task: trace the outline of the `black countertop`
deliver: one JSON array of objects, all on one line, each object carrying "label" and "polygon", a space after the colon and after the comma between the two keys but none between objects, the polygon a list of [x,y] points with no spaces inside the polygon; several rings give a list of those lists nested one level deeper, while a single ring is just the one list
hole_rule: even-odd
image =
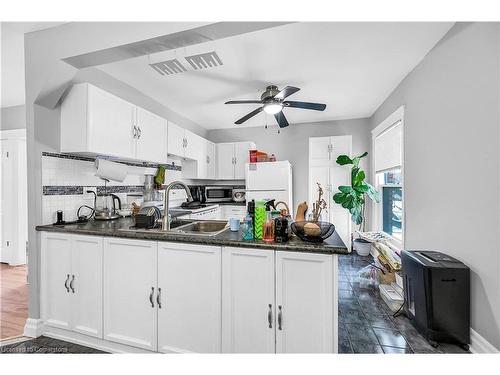
[{"label": "black countertop", "polygon": [[305,242],[294,235],[287,243],[266,243],[260,240],[248,241],[243,241],[241,232],[231,232],[229,229],[215,236],[191,235],[169,232],[126,230],[135,224],[133,218],[122,218],[117,220],[107,221],[96,221],[92,220],[86,223],[80,224],[58,225],[51,225],[37,226],[36,231],[42,231],[111,237],[160,241],[179,242],[208,245],[242,247],[288,251],[293,251],[309,253],[334,254],[349,254],[350,250],[346,246],[336,232],[322,243],[313,243]]}]

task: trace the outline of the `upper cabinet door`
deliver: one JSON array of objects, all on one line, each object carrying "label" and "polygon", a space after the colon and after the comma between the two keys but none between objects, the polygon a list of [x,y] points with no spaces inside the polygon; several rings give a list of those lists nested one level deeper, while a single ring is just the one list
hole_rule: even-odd
[{"label": "upper cabinet door", "polygon": [[235,157],[234,179],[245,179],[245,166],[249,161],[249,150],[257,148],[256,147],[255,143],[251,142],[239,142],[235,144],[235,153],[234,157]]},{"label": "upper cabinet door", "polygon": [[72,329],[77,332],[96,337],[102,338],[103,333],[102,329],[103,325],[102,316],[103,311],[102,306],[103,250],[103,238],[92,236],[84,236],[72,235],[72,268],[70,284],[72,319]]},{"label": "upper cabinet door", "polygon": [[104,264],[103,268],[104,280],[103,286],[104,316],[104,339],[153,351],[157,349],[157,308],[156,304],[157,288],[157,242],[108,238],[104,242]]},{"label": "upper cabinet door", "polygon": [[274,277],[274,252],[266,250],[234,248],[224,247],[222,259],[222,353],[275,353],[275,326]]},{"label": "upper cabinet door", "polygon": [[276,303],[277,325],[276,335],[277,353],[334,353],[334,320],[333,273],[334,267],[332,262],[338,259],[331,255],[276,251]]},{"label": "upper cabinet door", "polygon": [[332,160],[331,149],[331,137],[313,137],[309,139],[309,163],[311,167],[315,165],[320,166],[329,165],[335,162],[335,160]]},{"label": "upper cabinet door", "polygon": [[136,118],[137,135],[136,158],[143,161],[159,163],[167,163],[167,121],[159,116],[156,115],[137,106],[137,120]]},{"label": "upper cabinet door", "polygon": [[205,143],[205,139],[192,132],[188,130],[185,130],[186,147],[185,148],[185,157],[191,159],[198,161],[198,160],[203,158],[203,161],[205,161],[205,154],[204,149]]},{"label": "upper cabinet door", "polygon": [[133,134],[133,123],[136,106],[128,102],[94,86],[88,84],[88,122],[87,127],[88,151],[94,153],[126,158],[134,158],[134,154],[135,140]]},{"label": "upper cabinet door", "polygon": [[181,157],[184,157],[185,149],[185,130],[172,122],[168,121],[167,147],[168,154]]},{"label": "upper cabinet door", "polygon": [[232,143],[221,143],[216,145],[217,161],[217,178],[222,180],[227,179],[234,179],[234,144]]},{"label": "upper cabinet door", "polygon": [[216,177],[216,159],[215,157],[216,153],[215,149],[215,145],[213,142],[207,141],[207,179],[215,179]]},{"label": "upper cabinet door", "polygon": [[43,232],[42,237],[41,276],[41,305],[42,317],[44,324],[59,328],[70,329],[71,325],[71,314],[70,291],[69,284],[71,280],[71,237],[66,234]]},{"label": "upper cabinet door", "polygon": [[205,246],[175,243],[159,242],[158,251],[158,350],[162,352],[181,352],[220,353],[221,349],[221,247]]}]

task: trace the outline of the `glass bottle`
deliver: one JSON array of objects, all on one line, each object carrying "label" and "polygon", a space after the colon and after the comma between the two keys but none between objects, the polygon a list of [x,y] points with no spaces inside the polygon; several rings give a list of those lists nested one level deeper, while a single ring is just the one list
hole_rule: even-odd
[{"label": "glass bottle", "polygon": [[243,224],[242,239],[245,240],[250,241],[254,239],[253,220],[253,218],[249,215],[247,215],[244,220]]},{"label": "glass bottle", "polygon": [[266,242],[271,243],[269,242],[274,242],[274,220],[272,217],[272,213],[271,211],[267,211],[267,215],[266,220],[263,227],[263,241]]}]

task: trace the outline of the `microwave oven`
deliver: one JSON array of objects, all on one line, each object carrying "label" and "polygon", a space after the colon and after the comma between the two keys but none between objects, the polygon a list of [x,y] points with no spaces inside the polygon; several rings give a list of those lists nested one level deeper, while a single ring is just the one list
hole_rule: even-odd
[{"label": "microwave oven", "polygon": [[233,197],[232,191],[234,187],[222,186],[205,186],[205,192],[206,202],[223,202],[232,201]]}]

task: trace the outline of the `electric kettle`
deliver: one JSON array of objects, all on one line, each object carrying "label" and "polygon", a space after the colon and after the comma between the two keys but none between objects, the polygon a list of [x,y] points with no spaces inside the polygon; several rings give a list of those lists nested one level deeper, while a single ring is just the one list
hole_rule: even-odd
[{"label": "electric kettle", "polygon": [[[102,194],[96,196],[95,205],[95,214],[94,216],[95,220],[112,220],[121,217],[117,212],[117,210],[121,210],[121,200],[117,195],[113,194]],[[117,206],[116,207],[115,202],[117,202]]]}]

